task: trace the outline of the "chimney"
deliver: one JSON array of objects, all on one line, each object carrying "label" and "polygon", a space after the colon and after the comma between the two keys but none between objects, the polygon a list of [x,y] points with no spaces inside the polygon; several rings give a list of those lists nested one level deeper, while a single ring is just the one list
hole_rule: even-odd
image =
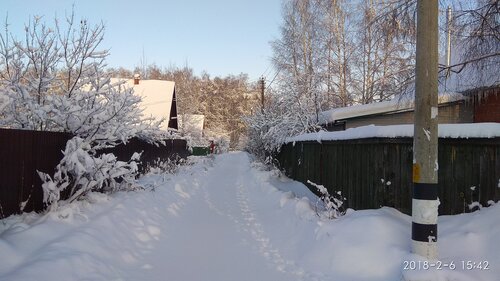
[{"label": "chimney", "polygon": [[134,74],[134,85],[139,85],[140,79],[140,74]]}]

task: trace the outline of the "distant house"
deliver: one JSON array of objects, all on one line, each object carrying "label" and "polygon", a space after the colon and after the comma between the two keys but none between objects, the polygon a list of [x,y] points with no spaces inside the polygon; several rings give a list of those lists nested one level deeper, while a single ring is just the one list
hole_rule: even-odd
[{"label": "distant house", "polygon": [[155,80],[142,80],[137,76],[133,79],[112,78],[112,83],[117,83],[122,82],[119,87],[133,88],[135,94],[141,96],[142,98],[141,108],[144,110],[143,113],[145,117],[153,117],[158,120],[161,119],[165,119],[160,128],[166,130],[167,128],[178,129],[177,108],[175,86],[175,82],[171,81]]},{"label": "distant house", "polygon": [[[414,104],[413,100],[400,100],[394,99],[394,100],[362,105],[357,105],[348,107],[331,109],[320,114],[320,123],[327,131],[335,131],[369,125],[378,125],[383,126],[387,125],[408,124],[413,124],[414,120]],[[465,92],[461,94],[456,93],[450,94],[440,94],[439,98],[438,113],[438,122],[442,124],[465,123],[490,122],[500,122],[500,87],[478,89]]]}]

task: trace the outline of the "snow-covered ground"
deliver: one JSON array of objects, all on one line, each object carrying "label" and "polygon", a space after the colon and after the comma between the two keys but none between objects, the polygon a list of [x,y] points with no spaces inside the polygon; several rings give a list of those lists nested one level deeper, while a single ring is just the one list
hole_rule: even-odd
[{"label": "snow-covered ground", "polygon": [[[252,162],[248,154],[242,152],[219,155],[214,158],[198,158],[175,174],[149,175],[141,179],[147,190],[136,192],[120,193],[110,196],[92,194],[87,202],[79,202],[59,211],[46,215],[28,214],[10,217],[0,222],[0,280],[176,280],[180,281],[267,280],[341,280],[358,281],[365,280],[398,281],[419,275],[428,276],[427,280],[500,280],[500,205],[496,204],[473,214],[439,217],[439,246],[442,269],[426,268],[425,263],[417,263],[417,257],[410,254],[411,218],[391,208],[348,212],[344,217],[330,221],[319,219],[314,210],[315,197],[301,184],[280,176],[274,171],[266,171],[261,165]],[[481,262],[482,269],[467,269],[469,262]],[[456,267],[450,270],[451,261]]]}]

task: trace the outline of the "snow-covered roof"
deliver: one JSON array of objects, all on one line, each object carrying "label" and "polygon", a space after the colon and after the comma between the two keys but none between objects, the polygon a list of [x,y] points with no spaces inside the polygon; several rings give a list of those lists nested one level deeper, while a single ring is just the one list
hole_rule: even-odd
[{"label": "snow-covered roof", "polygon": [[[408,137],[413,137],[414,126],[410,124],[411,125],[401,125],[379,126],[371,125],[348,129],[344,131],[327,132],[323,131],[315,133],[310,133],[297,136],[287,139],[287,142],[312,141],[326,141],[371,138],[385,138]],[[493,138],[500,137],[500,123],[472,123],[468,124],[438,124],[438,136],[441,138]]]},{"label": "snow-covered roof", "polygon": [[205,117],[204,115],[188,114],[181,114],[178,119],[179,125],[179,129],[183,132],[192,136],[201,137],[202,137],[204,125],[204,121]]},{"label": "snow-covered roof", "polygon": [[145,117],[153,117],[157,119],[162,119],[166,120],[161,124],[161,129],[167,129],[169,121],[171,105],[172,105],[173,97],[175,86],[175,82],[171,81],[157,80],[140,80],[138,85],[134,85],[134,79],[111,78],[111,83],[118,83],[122,82],[121,87],[133,88],[135,94],[141,96],[142,98],[141,108],[144,110],[143,113]]},{"label": "snow-covered roof", "polygon": [[[414,104],[414,96],[410,97],[405,97],[401,99],[395,98],[388,101],[378,102],[369,104],[349,106],[350,107],[336,108],[321,112],[319,120],[321,124],[332,123],[339,120],[369,115],[402,111],[413,110]],[[445,93],[439,93],[438,100],[439,104],[443,104],[465,99],[463,95],[456,93],[447,92]]]}]

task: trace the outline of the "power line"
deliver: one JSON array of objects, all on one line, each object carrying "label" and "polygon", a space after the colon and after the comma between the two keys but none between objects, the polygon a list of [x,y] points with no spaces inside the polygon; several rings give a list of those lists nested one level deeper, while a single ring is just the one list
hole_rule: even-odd
[{"label": "power line", "polygon": [[267,79],[267,75],[266,74],[271,67],[271,64],[269,64],[265,71],[263,72],[265,73],[262,73],[261,77],[266,77]]},{"label": "power line", "polygon": [[271,81],[268,85],[268,88],[270,88],[270,87],[280,72],[281,70],[282,69],[278,69],[275,75]]}]

